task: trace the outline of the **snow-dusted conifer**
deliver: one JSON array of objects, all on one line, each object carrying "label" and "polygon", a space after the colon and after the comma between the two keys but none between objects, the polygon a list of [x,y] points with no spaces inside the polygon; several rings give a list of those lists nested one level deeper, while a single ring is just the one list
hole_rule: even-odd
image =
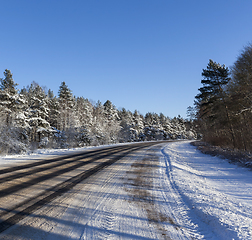
[{"label": "snow-dusted conifer", "polygon": [[5,117],[6,124],[7,126],[11,125],[13,119],[17,113],[21,108],[23,103],[24,103],[22,97],[21,99],[17,91],[16,86],[19,85],[15,83],[13,79],[12,74],[10,70],[6,69],[4,73],[5,78],[4,79],[0,79],[1,84],[0,87],[0,104],[1,112]]},{"label": "snow-dusted conifer", "polygon": [[129,111],[125,111],[127,110],[124,108],[122,108],[122,110],[118,112],[119,114],[121,130],[120,131],[120,142],[131,142],[136,141],[137,137],[137,134],[134,128],[134,118],[133,114]]},{"label": "snow-dusted conifer", "polygon": [[134,131],[135,129],[136,138],[135,136],[137,142],[139,140],[141,141],[145,140],[145,136],[146,137],[143,132],[144,126],[144,117],[136,110],[135,109],[133,116],[133,122],[134,120],[133,127]]},{"label": "snow-dusted conifer", "polygon": [[93,117],[92,112],[93,114],[93,108],[92,104],[87,100],[89,99],[85,99],[82,97],[78,97],[76,100],[76,106],[75,110],[77,118],[76,134],[76,138],[77,144],[79,146],[91,145],[90,144],[92,140],[91,137],[91,130],[93,123]]},{"label": "snow-dusted conifer", "polygon": [[108,100],[104,103],[103,107],[104,105],[104,114],[106,118],[108,121],[119,120],[118,112],[116,108],[112,103],[112,102]]},{"label": "snow-dusted conifer", "polygon": [[76,130],[77,125],[78,127],[78,119],[75,113],[76,113],[76,99],[72,94],[72,92],[66,84],[65,82],[62,82],[59,88],[58,95],[59,106],[58,123],[58,129],[61,133],[57,136],[62,136],[62,139],[58,138],[61,147],[74,147],[76,146],[75,137],[77,133]]},{"label": "snow-dusted conifer", "polygon": [[118,111],[111,101],[107,100],[104,104],[104,109],[105,121],[106,125],[105,126],[105,130],[104,135],[105,133],[107,143],[115,143],[119,141],[119,136],[118,136],[120,129],[120,124],[119,120]]},{"label": "snow-dusted conifer", "polygon": [[74,99],[72,93],[72,92],[68,87],[65,82],[62,82],[59,88],[58,96],[59,102],[59,130],[64,131],[68,130],[71,126],[72,128],[72,119],[73,115]]},{"label": "snow-dusted conifer", "polygon": [[58,126],[58,122],[59,108],[59,103],[57,97],[55,96],[54,95],[53,91],[49,89],[47,95],[47,101],[49,110],[49,114],[48,121],[52,127],[56,128],[57,130]]},{"label": "snow-dusted conifer", "polygon": [[28,103],[28,110],[27,108],[28,116],[28,120],[30,127],[30,142],[36,146],[43,145],[44,148],[47,142],[48,143],[53,131],[48,121],[49,119],[49,113],[50,111],[48,105],[48,99],[46,95],[45,91],[38,83],[34,82],[29,86],[28,85],[26,96]]},{"label": "snow-dusted conifer", "polygon": [[25,102],[21,95],[18,94],[18,90],[16,88],[18,84],[14,82],[12,74],[10,70],[6,69],[4,73],[5,78],[1,79],[0,90],[0,121],[1,119],[0,128],[0,152],[4,151],[5,152],[17,153],[21,152],[26,151],[27,143],[26,124],[25,117],[22,113],[22,109],[25,103]]},{"label": "snow-dusted conifer", "polygon": [[106,144],[105,129],[106,121],[105,123],[104,107],[100,101],[98,101],[94,107],[93,116],[93,122],[91,130],[92,136],[92,144],[95,145]]},{"label": "snow-dusted conifer", "polygon": [[144,129],[144,133],[148,141],[149,140],[163,140],[164,138],[164,133],[162,125],[160,124],[160,120],[158,114],[154,113],[148,113],[145,115],[145,119],[144,123],[145,127]]}]

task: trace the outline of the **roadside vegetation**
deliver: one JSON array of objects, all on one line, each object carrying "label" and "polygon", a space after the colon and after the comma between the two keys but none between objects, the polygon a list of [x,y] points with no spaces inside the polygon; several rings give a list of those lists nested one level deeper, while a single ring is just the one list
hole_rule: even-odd
[{"label": "roadside vegetation", "polygon": [[252,44],[250,44],[245,47],[236,61],[230,69],[224,65],[222,65],[211,60],[210,59],[206,69],[203,69],[202,74],[203,79],[201,80],[202,86],[199,90],[199,94],[196,95],[194,107],[188,107],[188,115],[193,121],[199,133],[200,133],[203,141],[211,145],[238,152],[241,154],[247,153],[251,153],[252,149],[252,64]]},{"label": "roadside vegetation", "polygon": [[96,145],[112,144],[124,142],[129,142],[174,139],[194,139],[197,135],[193,128],[192,121],[186,120],[179,116],[171,119],[163,114],[148,113],[144,116],[135,109],[134,113],[123,108],[119,110],[108,99],[103,105],[99,100],[96,104],[83,97],[75,97],[70,89],[64,81],[60,84],[57,97],[52,91],[40,86],[37,82],[33,82],[28,86],[18,90],[12,74],[7,68],[4,72],[4,78],[0,79],[0,154],[16,153],[20,153],[39,148],[69,148]]}]

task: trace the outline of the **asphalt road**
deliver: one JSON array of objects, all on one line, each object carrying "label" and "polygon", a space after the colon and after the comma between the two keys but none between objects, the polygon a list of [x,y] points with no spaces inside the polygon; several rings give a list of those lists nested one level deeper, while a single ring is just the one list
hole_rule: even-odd
[{"label": "asphalt road", "polygon": [[148,142],[113,146],[92,150],[88,150],[72,154],[49,159],[39,160],[6,168],[0,169],[0,200],[1,204],[0,209],[0,232],[2,232],[14,225],[32,213],[71,189],[79,183],[96,173],[109,166],[128,154],[140,149],[152,146],[153,145],[163,143],[160,141],[158,142]]}]

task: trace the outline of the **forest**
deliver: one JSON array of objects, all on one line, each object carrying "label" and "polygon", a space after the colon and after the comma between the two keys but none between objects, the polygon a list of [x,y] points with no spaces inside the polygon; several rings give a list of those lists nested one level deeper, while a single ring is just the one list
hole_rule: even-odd
[{"label": "forest", "polygon": [[250,152],[252,151],[252,76],[252,44],[245,46],[235,62],[230,68],[210,60],[206,69],[203,69],[201,82],[203,86],[199,90],[199,94],[196,95],[194,107],[189,107],[188,110],[190,115],[194,119],[194,123],[197,127],[197,131],[201,133],[204,141],[216,146]]},{"label": "forest", "polygon": [[0,79],[0,154],[24,153],[29,150],[32,151],[39,148],[71,148],[129,142],[158,140],[177,139],[193,139],[197,138],[192,121],[184,119],[180,116],[172,118],[167,117],[163,114],[147,113],[144,116],[135,109],[134,113],[123,108],[119,110],[108,100],[103,104],[98,100],[95,104],[83,97],[75,97],[69,87],[63,81],[59,87],[58,94],[56,97],[51,89],[46,90],[46,87],[41,87],[38,83],[33,82],[28,86],[21,89],[17,89],[18,84],[14,81],[12,72],[7,69],[4,72],[4,77]]}]

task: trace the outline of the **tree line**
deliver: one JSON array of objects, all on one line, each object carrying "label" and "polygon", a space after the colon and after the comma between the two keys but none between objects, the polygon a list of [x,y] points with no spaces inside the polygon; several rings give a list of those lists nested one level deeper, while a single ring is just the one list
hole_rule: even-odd
[{"label": "tree line", "polygon": [[194,122],[202,136],[203,140],[217,146],[228,147],[245,151],[252,151],[252,85],[252,43],[244,47],[244,48],[231,68],[229,68],[210,59],[206,69],[203,69],[201,82],[203,86],[199,90],[199,94],[196,95],[194,107],[188,107],[188,114],[194,117]]},{"label": "tree line", "polygon": [[25,152],[30,149],[45,148],[66,148],[81,147],[91,145],[99,145],[138,141],[162,140],[169,139],[194,139],[197,135],[193,128],[192,122],[184,119],[179,116],[171,119],[163,114],[148,113],[144,116],[135,109],[134,113],[123,108],[119,110],[108,100],[103,104],[99,101],[94,103],[83,97],[75,97],[70,89],[64,81],[60,84],[57,97],[51,90],[47,90],[36,82],[32,82],[29,86],[25,87],[20,90],[17,89],[18,84],[14,82],[12,73],[7,68],[4,72],[4,78],[0,78],[0,153],[18,153]]}]

